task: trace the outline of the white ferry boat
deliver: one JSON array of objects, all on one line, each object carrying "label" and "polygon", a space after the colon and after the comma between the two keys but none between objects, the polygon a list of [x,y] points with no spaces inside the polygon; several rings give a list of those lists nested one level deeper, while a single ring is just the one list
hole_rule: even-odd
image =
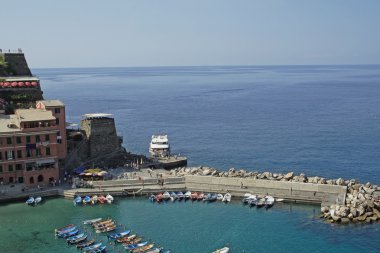
[{"label": "white ferry boat", "polygon": [[170,157],[170,146],[167,135],[152,135],[151,144],[150,142],[149,152],[152,158],[159,158]]}]

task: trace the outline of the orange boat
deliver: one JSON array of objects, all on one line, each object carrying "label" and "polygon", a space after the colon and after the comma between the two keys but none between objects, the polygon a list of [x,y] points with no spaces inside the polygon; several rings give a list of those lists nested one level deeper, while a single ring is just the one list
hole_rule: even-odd
[{"label": "orange boat", "polygon": [[163,195],[164,194],[161,193],[157,194],[156,199],[157,202],[161,202],[163,199]]},{"label": "orange boat", "polygon": [[204,194],[203,193],[199,193],[197,199],[199,201],[203,200],[204,196]]},{"label": "orange boat", "polygon": [[191,200],[193,201],[197,200],[198,196],[198,193],[196,192],[192,192],[191,195]]},{"label": "orange boat", "polygon": [[106,202],[106,198],[102,195],[101,194],[98,198],[98,202],[101,204],[104,204]]}]

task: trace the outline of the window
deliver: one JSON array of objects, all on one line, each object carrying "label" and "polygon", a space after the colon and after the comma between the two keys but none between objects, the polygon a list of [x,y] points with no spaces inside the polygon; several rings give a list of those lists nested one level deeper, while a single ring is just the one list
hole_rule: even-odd
[{"label": "window", "polygon": [[30,136],[26,136],[26,143],[30,143],[31,141],[31,137]]},{"label": "window", "polygon": [[0,152],[0,160],[2,160],[2,152]]},{"label": "window", "polygon": [[22,170],[22,164],[16,164],[15,168],[17,169],[15,170]]},{"label": "window", "polygon": [[24,178],[22,177],[18,177],[18,183],[24,183]]},{"label": "window", "polygon": [[54,108],[54,112],[56,113],[60,113],[60,108]]},{"label": "window", "polygon": [[22,150],[17,150],[17,158],[22,158]]},{"label": "window", "polygon": [[26,157],[31,157],[32,153],[33,152],[29,149],[25,150],[28,151],[26,153]]},{"label": "window", "polygon": [[6,159],[9,160],[13,160],[14,158],[14,151],[8,151],[4,154],[6,154]]},{"label": "window", "polygon": [[56,125],[59,125],[59,118],[56,118]]},{"label": "window", "polygon": [[13,177],[9,177],[9,183],[13,183]]},{"label": "window", "polygon": [[3,168],[1,164],[0,167],[0,172],[3,172]]},{"label": "window", "polygon": [[16,143],[19,144],[21,143],[21,137],[17,136],[19,137],[16,137]]},{"label": "window", "polygon": [[8,165],[8,170],[9,172],[13,171],[13,165]]},{"label": "window", "polygon": [[41,142],[41,140],[39,135],[36,135],[35,138],[36,142]]},{"label": "window", "polygon": [[7,144],[12,144],[12,138],[11,137],[7,137]]},{"label": "window", "polygon": [[50,140],[50,136],[48,135],[49,134],[45,135],[45,141],[49,141]]},{"label": "window", "polygon": [[46,147],[46,155],[51,155],[50,148],[48,147]]}]

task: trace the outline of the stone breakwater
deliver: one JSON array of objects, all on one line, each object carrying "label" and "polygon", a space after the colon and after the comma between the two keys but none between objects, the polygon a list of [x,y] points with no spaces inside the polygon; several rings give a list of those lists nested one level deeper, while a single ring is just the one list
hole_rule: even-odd
[{"label": "stone breakwater", "polygon": [[232,178],[239,178],[293,182],[320,185],[332,185],[343,186],[347,188],[344,202],[336,200],[335,202],[341,204],[322,205],[321,210],[322,214],[321,217],[331,222],[341,223],[360,222],[365,222],[370,223],[374,221],[380,220],[380,207],[379,194],[380,190],[378,186],[370,183],[362,184],[355,179],[345,180],[343,178],[333,179],[328,179],[316,176],[307,176],[303,173],[296,176],[294,172],[282,173],[262,172],[254,171],[254,172],[241,169],[239,170],[232,168],[227,171],[222,171],[209,167],[202,166],[198,167],[186,167],[174,169],[168,173],[174,176],[186,176],[190,175],[199,176],[206,176]]}]

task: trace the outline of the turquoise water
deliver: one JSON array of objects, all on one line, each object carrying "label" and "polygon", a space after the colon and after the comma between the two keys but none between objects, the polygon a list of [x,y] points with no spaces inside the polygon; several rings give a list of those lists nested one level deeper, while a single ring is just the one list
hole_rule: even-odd
[{"label": "turquoise water", "polygon": [[[215,249],[229,244],[233,252],[255,252],[259,253],[268,252],[276,253],[289,252],[324,252],[379,252],[378,239],[380,228],[377,223],[366,226],[360,225],[338,226],[325,223],[318,218],[320,207],[307,205],[279,203],[269,210],[253,208],[241,205],[239,201],[228,204],[218,203],[184,202],[153,204],[144,198],[130,198],[120,199],[113,205],[73,207],[72,201],[59,198],[46,200],[40,207],[29,207],[22,203],[16,203],[0,206],[0,238],[1,252],[78,252],[75,248],[69,246],[61,239],[55,239],[53,233],[54,228],[63,226],[69,223],[79,224],[84,220],[99,217],[113,217],[121,226],[118,230],[130,229],[142,236],[177,253],[211,252]],[[113,252],[126,252],[119,246],[113,249],[113,244],[108,247]],[[102,236],[98,238],[106,243],[106,238]]]}]

